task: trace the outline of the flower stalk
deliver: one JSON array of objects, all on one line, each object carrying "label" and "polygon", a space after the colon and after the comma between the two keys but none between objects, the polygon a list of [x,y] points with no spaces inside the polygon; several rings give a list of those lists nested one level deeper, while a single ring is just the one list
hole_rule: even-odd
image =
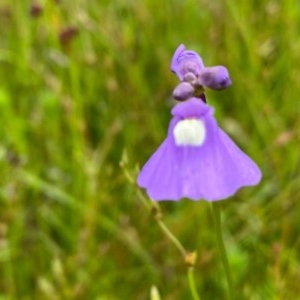
[{"label": "flower stalk", "polygon": [[[194,273],[194,266],[196,262],[197,254],[196,252],[188,252],[184,247],[177,237],[173,234],[163,221],[162,219],[162,215],[158,203],[151,201],[155,214],[155,219],[158,225],[162,231],[166,236],[174,245],[179,251],[182,255],[187,266],[187,273],[189,285],[190,290],[193,298],[191,299],[196,300],[200,300],[200,297],[197,290],[195,282]],[[145,198],[141,192],[140,194],[144,198]]]},{"label": "flower stalk", "polygon": [[232,300],[233,299],[233,285],[232,280],[228,258],[224,241],[222,232],[221,219],[221,211],[220,204],[215,202],[212,202],[211,208],[214,221],[216,234],[216,238],[221,257],[222,263],[224,270],[227,282],[228,288],[228,299]]},{"label": "flower stalk", "polygon": [[189,267],[188,270],[188,279],[191,292],[193,299],[194,300],[200,300],[200,297],[197,291],[195,282],[194,273],[194,269],[193,267]]}]

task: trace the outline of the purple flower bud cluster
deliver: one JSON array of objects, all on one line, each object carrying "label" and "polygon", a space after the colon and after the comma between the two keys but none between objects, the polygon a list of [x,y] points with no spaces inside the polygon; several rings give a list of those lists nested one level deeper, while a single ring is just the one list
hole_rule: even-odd
[{"label": "purple flower bud cluster", "polygon": [[231,85],[231,82],[228,71],[224,66],[205,67],[201,58],[196,52],[190,50],[186,50],[184,45],[182,43],[176,50],[171,63],[171,70],[177,75],[181,82],[174,88],[173,95],[174,99],[181,101],[187,100],[192,97],[200,98],[206,103],[204,92],[206,87],[215,90],[222,90]]}]

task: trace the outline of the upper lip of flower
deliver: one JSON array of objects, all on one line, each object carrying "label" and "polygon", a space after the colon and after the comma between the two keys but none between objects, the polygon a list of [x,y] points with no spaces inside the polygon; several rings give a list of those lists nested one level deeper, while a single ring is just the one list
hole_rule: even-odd
[{"label": "upper lip of flower", "polygon": [[202,116],[210,112],[213,112],[213,108],[209,106],[202,101],[198,101],[200,100],[194,97],[193,97],[188,100],[184,102],[183,101],[180,105],[174,106],[171,112],[173,116],[176,116],[182,119],[191,118],[197,118]]}]

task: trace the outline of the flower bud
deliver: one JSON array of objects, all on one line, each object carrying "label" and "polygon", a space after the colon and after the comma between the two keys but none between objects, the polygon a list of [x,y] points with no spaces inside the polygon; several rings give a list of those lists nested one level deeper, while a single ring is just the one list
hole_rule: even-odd
[{"label": "flower bud", "polygon": [[231,80],[228,73],[227,69],[223,66],[215,66],[213,67],[207,67],[203,69],[200,73],[199,78],[199,83],[203,86],[209,87],[210,88],[214,90],[221,90],[226,88],[231,85]]},{"label": "flower bud", "polygon": [[174,99],[181,101],[185,100],[193,96],[194,92],[195,91],[193,86],[190,83],[186,82],[182,82],[174,89],[173,94]]}]

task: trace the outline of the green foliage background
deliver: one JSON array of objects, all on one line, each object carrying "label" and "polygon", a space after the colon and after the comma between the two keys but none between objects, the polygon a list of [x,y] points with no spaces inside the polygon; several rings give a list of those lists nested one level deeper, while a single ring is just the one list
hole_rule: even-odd
[{"label": "green foliage background", "polygon": [[[207,91],[208,102],[215,107],[218,122],[259,165],[263,173],[263,180],[257,187],[241,189],[232,199],[222,202],[224,234],[235,286],[236,299],[298,299],[300,292],[299,232],[300,226],[299,210],[300,184],[299,164],[300,26],[300,2],[296,0],[245,1],[231,0],[180,0],[158,1],[111,0],[35,1],[43,9],[37,17],[32,11],[33,2],[26,0],[18,1],[0,0],[0,299],[93,299],[104,300],[127,299],[148,299],[151,286],[156,285],[163,299],[191,299],[185,267],[180,254],[162,233],[151,216],[140,203],[134,186],[128,182],[119,165],[124,149],[127,153],[129,170],[133,173],[137,165],[141,166],[164,139],[170,117],[171,93],[178,80],[169,70],[170,61],[177,46],[181,43],[201,54],[206,65],[223,64],[229,69],[233,84],[228,90],[220,92]],[[161,203],[165,223],[187,248],[199,252],[195,272],[198,290],[203,299],[225,299],[226,284],[216,244],[210,208],[208,202],[178,201]]]}]

